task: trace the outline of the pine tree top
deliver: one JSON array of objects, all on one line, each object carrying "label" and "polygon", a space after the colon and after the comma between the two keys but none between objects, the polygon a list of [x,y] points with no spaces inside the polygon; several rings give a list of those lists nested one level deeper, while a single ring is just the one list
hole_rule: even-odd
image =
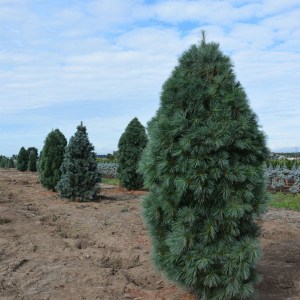
[{"label": "pine tree top", "polygon": [[206,43],[205,31],[203,29],[201,32],[202,36],[201,45],[203,45],[203,47]]},{"label": "pine tree top", "polygon": [[145,128],[140,122],[136,116],[135,118],[134,118],[130,121],[121,137],[119,141],[118,146],[119,147],[126,144],[139,146],[137,145],[141,144],[143,148],[147,142],[147,137],[145,132]]},{"label": "pine tree top", "polygon": [[80,125],[77,126],[77,131],[79,131],[85,133],[87,132],[86,126],[84,126],[82,121],[81,120]]}]

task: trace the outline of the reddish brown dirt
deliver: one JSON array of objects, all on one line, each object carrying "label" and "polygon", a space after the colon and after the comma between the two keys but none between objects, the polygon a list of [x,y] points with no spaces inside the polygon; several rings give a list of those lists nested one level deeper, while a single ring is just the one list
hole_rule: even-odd
[{"label": "reddish brown dirt", "polygon": [[[135,299],[194,300],[193,296],[186,291],[181,290],[163,278],[161,274],[155,272],[150,261],[150,245],[145,228],[140,216],[140,199],[146,192],[129,192],[110,186],[102,186],[101,201],[85,203],[70,202],[59,198],[56,193],[49,192],[41,187],[36,174],[2,169],[0,173],[0,299],[112,299]],[[271,209],[260,222],[263,228],[262,241],[264,256],[258,268],[265,278],[258,288],[259,299],[268,300],[300,299],[300,213],[289,211]]]}]

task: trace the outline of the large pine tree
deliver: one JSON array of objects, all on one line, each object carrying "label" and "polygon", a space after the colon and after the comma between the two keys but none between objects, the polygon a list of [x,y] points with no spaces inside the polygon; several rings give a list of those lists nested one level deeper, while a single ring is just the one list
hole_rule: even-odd
[{"label": "large pine tree", "polygon": [[24,147],[23,147],[22,146],[18,154],[17,161],[17,169],[20,171],[26,171],[28,168],[28,163],[29,155],[27,151]]},{"label": "large pine tree", "polygon": [[74,136],[72,136],[67,147],[63,162],[61,167],[62,175],[60,180],[57,185],[57,189],[61,197],[67,198],[72,200],[87,201],[94,199],[99,188],[97,185],[100,179],[100,175],[97,167],[96,156],[93,145],[89,141],[86,127],[81,124],[77,128],[77,130]]},{"label": "large pine tree", "polygon": [[120,138],[118,145],[118,164],[119,162],[118,171],[118,177],[120,180],[122,186],[130,190],[138,189],[143,187],[143,179],[142,175],[137,172],[138,166],[139,161],[142,153],[147,144],[148,140],[144,127],[137,118],[134,118],[128,125]]},{"label": "large pine tree", "polygon": [[148,124],[149,142],[141,161],[140,168],[150,192],[143,201],[144,217],[152,242],[153,249],[152,254],[156,266],[166,274],[168,278],[192,290],[201,299],[248,299],[254,294],[254,285],[260,280],[255,268],[261,253],[258,239],[259,229],[255,219],[265,211],[267,199],[263,165],[268,153],[265,142],[265,137],[258,125],[256,116],[250,108],[245,91],[236,79],[230,59],[221,52],[217,43],[206,43],[204,36],[201,44],[191,46],[180,58],[170,77],[163,85],[160,106],[155,116]]},{"label": "large pine tree", "polygon": [[47,136],[45,140],[43,148],[41,152],[39,161],[38,166],[39,176],[41,184],[46,188],[54,191],[57,184],[61,176],[61,172],[60,168],[62,163],[67,143],[65,136],[61,133],[59,129],[55,129],[50,132]]}]

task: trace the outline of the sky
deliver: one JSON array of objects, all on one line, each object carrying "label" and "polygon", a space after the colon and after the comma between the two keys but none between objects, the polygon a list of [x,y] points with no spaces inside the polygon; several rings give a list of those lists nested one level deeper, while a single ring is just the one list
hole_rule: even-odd
[{"label": "sky", "polygon": [[90,141],[98,154],[106,154],[117,149],[118,140],[130,121],[136,116],[145,127],[158,108],[162,84],[170,75],[182,52],[201,40],[201,31],[205,29],[207,42],[218,42],[222,51],[231,58],[237,78],[245,88],[251,108],[257,114],[260,126],[268,137],[267,144],[272,151],[300,151],[300,0],[200,0],[196,1],[180,0],[42,0],[0,0],[0,154],[8,156],[18,153],[21,147],[36,147],[40,151],[49,132],[57,127],[69,140],[82,120],[87,129]]}]

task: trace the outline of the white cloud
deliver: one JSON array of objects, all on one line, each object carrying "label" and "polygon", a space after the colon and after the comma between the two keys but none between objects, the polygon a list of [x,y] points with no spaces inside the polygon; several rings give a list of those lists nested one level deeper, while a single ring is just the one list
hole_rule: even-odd
[{"label": "white cloud", "polygon": [[147,19],[147,18],[151,17],[151,12],[145,4],[144,6],[142,1],[126,0],[104,0],[100,1],[93,1],[87,5],[87,10],[89,14],[98,18],[99,25],[98,26],[102,28],[107,28],[108,26],[122,24],[131,23],[135,21]]},{"label": "white cloud", "polygon": [[161,85],[168,75],[176,62],[177,57],[190,43],[191,37],[181,38],[176,30],[144,28],[138,30],[134,30],[119,37],[114,46],[108,43],[102,43],[103,49],[99,51],[72,55],[72,52],[62,58],[55,54],[39,54],[39,57],[26,56],[22,55],[6,54],[2,60],[12,61],[17,59],[17,64],[11,64],[12,70],[2,73],[3,85],[6,89],[6,93],[13,101],[7,102],[6,98],[0,98],[1,109],[11,110],[41,107],[55,103],[70,101],[79,101],[83,99],[102,101],[108,99],[126,101],[130,98],[133,100],[143,94],[143,98],[158,98]]},{"label": "white cloud", "polygon": [[153,9],[158,19],[162,20],[166,22],[176,23],[186,21],[196,21],[202,23],[202,24],[208,22],[208,20],[215,20],[221,17],[223,21],[225,17],[220,14],[221,10],[226,14],[232,7],[229,3],[223,2],[201,1],[184,1],[182,0],[172,1],[163,1],[155,5]]}]

